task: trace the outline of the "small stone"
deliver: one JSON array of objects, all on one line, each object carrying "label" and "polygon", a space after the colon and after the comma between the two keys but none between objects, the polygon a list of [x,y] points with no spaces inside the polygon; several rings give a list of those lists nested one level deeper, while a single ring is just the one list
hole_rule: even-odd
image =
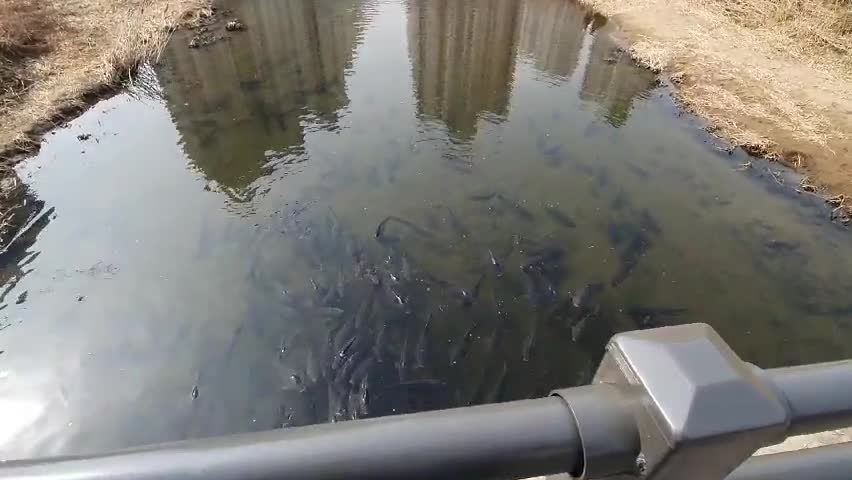
[{"label": "small stone", "polygon": [[226,23],[225,29],[228,31],[236,31],[243,30],[245,27],[239,20],[235,19]]}]

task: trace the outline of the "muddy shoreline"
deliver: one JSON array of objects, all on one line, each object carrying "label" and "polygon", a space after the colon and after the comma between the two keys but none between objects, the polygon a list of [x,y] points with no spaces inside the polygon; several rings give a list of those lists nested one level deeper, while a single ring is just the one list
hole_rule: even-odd
[{"label": "muddy shoreline", "polygon": [[852,173],[847,160],[852,148],[852,73],[842,55],[828,48],[820,49],[784,30],[782,25],[749,26],[730,18],[730,13],[714,2],[699,5],[688,0],[669,2],[653,0],[580,0],[584,5],[614,21],[619,27],[616,37],[638,63],[658,73],[668,80],[682,109],[703,119],[707,131],[753,156],[781,164],[804,175],[799,185],[793,187],[801,194],[821,196],[833,210],[832,219],[849,224],[852,205],[847,200],[852,193]]}]

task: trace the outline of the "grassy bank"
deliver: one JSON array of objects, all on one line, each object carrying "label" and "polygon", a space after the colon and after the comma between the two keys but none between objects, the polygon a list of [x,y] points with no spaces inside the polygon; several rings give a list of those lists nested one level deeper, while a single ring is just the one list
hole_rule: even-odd
[{"label": "grassy bank", "polygon": [[11,187],[20,183],[11,178],[10,164],[16,156],[33,150],[41,134],[79,113],[94,100],[131,80],[141,63],[157,58],[173,30],[183,22],[191,22],[210,13],[208,0],[0,0],[0,241],[13,225],[9,199],[14,197]]},{"label": "grassy bank", "polygon": [[[595,10],[614,19],[623,28],[621,32],[633,55],[639,62],[669,75],[685,107],[708,120],[710,130],[753,153],[767,156],[803,170],[808,177],[801,188],[805,193],[817,189],[847,196],[852,195],[852,165],[848,162],[852,151],[852,1],[842,0],[581,0]],[[841,196],[835,202],[846,204]]]}]

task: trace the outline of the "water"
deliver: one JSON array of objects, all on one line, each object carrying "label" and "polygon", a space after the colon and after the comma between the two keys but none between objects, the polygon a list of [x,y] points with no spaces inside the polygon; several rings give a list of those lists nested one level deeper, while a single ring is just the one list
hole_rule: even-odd
[{"label": "water", "polygon": [[726,152],[677,109],[651,73],[633,66],[611,38],[613,26],[564,0],[254,1],[228,4],[248,28],[206,49],[189,50],[189,34],[178,32],[156,72],[147,72],[133,91],[104,101],[47,139],[37,157],[21,165],[19,175],[30,185],[25,204],[33,221],[2,257],[0,327],[0,452],[4,458],[83,453],[147,443],[529,397],[588,381],[610,335],[619,331],[688,322],[712,323],[742,357],[765,367],[852,357],[848,292],[852,284],[852,243],[845,229],[828,222],[828,210],[819,199],[792,193],[797,179],[785,171],[777,182],[761,161],[740,172],[745,155]]}]

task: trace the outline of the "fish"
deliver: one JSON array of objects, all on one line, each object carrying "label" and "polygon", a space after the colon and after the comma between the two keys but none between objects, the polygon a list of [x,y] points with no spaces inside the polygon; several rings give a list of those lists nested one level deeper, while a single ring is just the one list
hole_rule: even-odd
[{"label": "fish", "polygon": [[600,305],[596,305],[594,309],[581,317],[571,328],[571,335],[572,341],[577,342],[582,335],[590,319],[595,317],[599,314],[600,310]]},{"label": "fish", "polygon": [[350,380],[353,372],[361,362],[365,355],[365,352],[359,350],[353,353],[340,369],[337,376],[335,377],[335,381],[340,385],[344,385],[347,383],[351,383]]},{"label": "fish", "polygon": [[199,389],[197,385],[194,385],[191,392],[191,398],[194,400],[198,398],[199,394]]},{"label": "fish", "polygon": [[344,362],[347,358],[350,349],[355,342],[358,336],[351,336],[336,353],[332,362],[332,369],[336,370],[341,367]]},{"label": "fish", "polygon": [[504,275],[505,271],[502,264],[497,259],[494,255],[491,249],[488,249],[489,258],[490,264],[494,267],[495,273],[498,278],[502,277]]},{"label": "fish", "polygon": [[647,251],[650,247],[650,243],[646,236],[640,233],[634,236],[623,252],[620,257],[621,263],[616,273],[611,281],[611,286],[618,286],[626,280],[636,267],[640,259]]},{"label": "fish", "polygon": [[467,228],[461,221],[455,213],[450,207],[446,207],[447,212],[447,216],[446,221],[449,225],[454,234],[459,237],[466,238],[469,232]]},{"label": "fish", "polygon": [[399,358],[396,365],[401,380],[404,376],[404,373],[407,365],[408,353],[408,343],[409,337],[407,329],[404,333],[404,337],[402,345],[400,351]]},{"label": "fish", "polygon": [[601,283],[591,283],[580,288],[572,295],[571,299],[572,305],[576,308],[586,308],[593,299],[604,290],[604,285]]},{"label": "fish", "polygon": [[402,306],[406,304],[406,300],[399,295],[394,289],[390,288],[387,289],[387,290],[391,298],[398,306]]},{"label": "fish", "polygon": [[382,245],[389,248],[398,246],[401,242],[401,237],[393,235],[385,235],[387,234],[377,237],[377,241]]},{"label": "fish", "polygon": [[373,352],[377,362],[382,363],[383,359],[385,338],[386,336],[386,330],[387,328],[385,322],[381,320],[378,331],[376,335],[376,340],[373,346]]},{"label": "fish", "polygon": [[458,288],[455,293],[462,301],[462,305],[465,307],[470,307],[473,303],[479,296],[480,290],[485,277],[482,273],[471,290],[467,290],[463,288]]},{"label": "fish", "polygon": [[388,224],[392,222],[398,223],[405,226],[420,235],[427,238],[432,238],[434,235],[430,232],[412,222],[396,216],[388,216],[381,221],[378,225],[374,237],[379,238],[383,236]]},{"label": "fish", "polygon": [[309,349],[306,355],[306,368],[305,373],[308,379],[313,383],[317,383],[322,376],[322,370],[320,365],[319,360],[313,349]]},{"label": "fish", "polygon": [[669,317],[681,315],[687,311],[685,308],[669,307],[655,307],[636,306],[626,308],[625,311],[630,318],[641,328],[648,328],[653,326],[657,326],[654,321],[659,318],[664,317]]},{"label": "fish", "polygon": [[545,205],[545,213],[547,213],[550,218],[560,225],[567,228],[576,228],[577,225],[575,221],[556,207],[552,205]]},{"label": "fish", "polygon": [[501,201],[501,204],[507,208],[516,216],[522,220],[527,221],[532,221],[534,218],[533,214],[527,209],[519,204],[521,203],[505,197],[499,194],[496,198]]},{"label": "fish", "polygon": [[362,417],[368,415],[368,405],[370,400],[370,396],[368,382],[368,377],[369,376],[365,375],[362,380],[360,385],[359,394],[358,411]]},{"label": "fish", "polygon": [[415,366],[419,368],[425,367],[429,352],[429,330],[432,318],[432,314],[430,313],[427,318],[421,331],[415,349]]},{"label": "fish", "polygon": [[407,281],[411,281],[413,274],[412,268],[406,256],[402,255],[400,259],[401,266],[400,267],[400,275],[403,279]]},{"label": "fish", "polygon": [[661,232],[661,228],[658,223],[648,211],[645,208],[639,215],[639,223],[642,229],[650,233],[659,235]]},{"label": "fish", "polygon": [[356,330],[363,330],[367,325],[373,311],[376,293],[374,288],[369,288],[366,296],[355,315],[353,323]]},{"label": "fish", "polygon": [[529,273],[534,270],[538,270],[540,271],[547,267],[548,264],[553,264],[559,262],[564,255],[564,250],[558,247],[546,247],[535,252],[532,252],[527,258],[527,262],[520,266],[522,270]]},{"label": "fish", "polygon": [[349,377],[349,381],[350,385],[355,386],[357,382],[367,375],[374,364],[375,364],[376,360],[373,356],[369,356],[362,361],[358,363],[356,367],[352,371]]},{"label": "fish", "polygon": [[536,316],[532,320],[530,330],[522,345],[522,360],[527,363],[530,360],[532,351],[535,345],[538,326],[538,320]]},{"label": "fish", "polygon": [[479,404],[487,404],[499,402],[508,373],[508,366],[506,360],[504,360],[500,363],[496,380],[491,383],[491,387],[483,392],[479,399]]},{"label": "fish", "polygon": [[616,195],[610,204],[610,210],[620,210],[624,208],[628,205],[628,201],[627,196],[623,190],[620,190]]},{"label": "fish", "polygon": [[354,319],[351,319],[344,322],[338,329],[332,338],[330,343],[332,348],[339,352],[348,341],[355,337],[356,329]]},{"label": "fish", "polygon": [[485,193],[475,194],[468,196],[468,199],[475,201],[488,201],[496,197],[499,194],[496,192],[487,192]]},{"label": "fish", "polygon": [[458,361],[466,355],[473,340],[473,334],[478,324],[474,323],[465,333],[463,337],[450,349],[450,365],[456,365]]}]

